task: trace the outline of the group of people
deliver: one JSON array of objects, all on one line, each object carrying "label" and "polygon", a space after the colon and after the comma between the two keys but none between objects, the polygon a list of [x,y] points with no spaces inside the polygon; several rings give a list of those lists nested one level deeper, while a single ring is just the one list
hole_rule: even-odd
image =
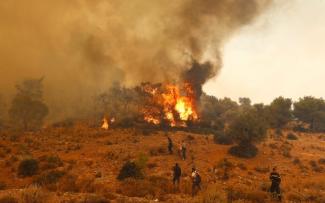
[{"label": "group of people", "polygon": [[[275,166],[270,174],[271,185],[270,190],[270,191],[273,197],[281,201],[282,198],[280,188],[281,178],[278,172],[276,167]],[[192,185],[192,196],[194,196],[200,189],[201,191],[201,177],[195,167],[194,168],[193,166],[191,175]],[[181,176],[182,176],[182,172],[181,168],[177,162],[173,168],[173,184],[178,188],[179,188]],[[180,144],[179,151],[180,156],[184,161],[186,158],[186,145],[184,141]],[[171,155],[173,152],[173,143],[170,137],[168,137],[168,150]]]},{"label": "group of people", "polygon": [[[200,185],[201,181],[201,177],[197,170],[193,166],[191,175],[192,183],[192,195],[194,196],[198,190],[201,190],[201,186]],[[180,181],[182,173],[182,171],[178,163],[177,162],[173,168],[173,184],[179,188]],[[178,153],[182,160],[186,160],[186,143],[183,141],[182,141],[179,146],[179,148]],[[173,143],[170,137],[166,137],[168,138],[168,150],[170,154],[173,154]]]},{"label": "group of people", "polygon": [[[194,196],[197,192],[197,191],[201,190],[201,177],[197,170],[196,170],[193,166],[191,175],[192,185],[192,196]],[[182,173],[182,171],[178,163],[177,162],[173,168],[173,183],[178,189],[179,187],[180,181]]]}]

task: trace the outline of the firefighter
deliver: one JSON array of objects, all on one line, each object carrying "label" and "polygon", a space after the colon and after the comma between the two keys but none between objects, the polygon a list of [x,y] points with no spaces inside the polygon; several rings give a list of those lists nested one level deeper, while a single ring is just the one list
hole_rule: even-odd
[{"label": "firefighter", "polygon": [[174,187],[177,183],[177,187],[179,188],[181,173],[181,169],[179,165],[178,164],[177,162],[173,168],[173,181]]},{"label": "firefighter", "polygon": [[170,137],[166,137],[168,138],[168,148],[169,154],[172,154],[173,152],[173,143]]},{"label": "firefighter", "polygon": [[270,177],[269,177],[272,183],[271,186],[270,191],[273,196],[273,197],[277,197],[280,202],[282,198],[281,199],[281,195],[280,188],[281,178],[278,172],[277,173],[277,169],[278,168],[274,167],[272,172],[270,173]]}]

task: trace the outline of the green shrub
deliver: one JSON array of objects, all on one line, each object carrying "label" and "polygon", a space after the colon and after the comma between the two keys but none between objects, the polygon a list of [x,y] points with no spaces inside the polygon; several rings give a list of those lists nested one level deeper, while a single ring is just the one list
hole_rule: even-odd
[{"label": "green shrub", "polygon": [[119,180],[123,180],[127,178],[131,178],[140,179],[144,177],[144,176],[141,169],[136,163],[129,161],[127,161],[122,167],[117,178]]},{"label": "green shrub", "polygon": [[18,175],[24,177],[32,176],[36,174],[38,170],[38,161],[34,159],[30,158],[31,159],[25,159],[21,161],[18,167]]}]

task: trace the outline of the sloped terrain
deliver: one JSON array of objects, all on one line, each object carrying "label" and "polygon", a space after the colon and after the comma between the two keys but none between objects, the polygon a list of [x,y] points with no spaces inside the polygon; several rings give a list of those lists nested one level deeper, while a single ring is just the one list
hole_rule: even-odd
[{"label": "sloped terrain", "polygon": [[[325,202],[325,134],[294,133],[297,139],[287,139],[287,135],[294,132],[284,131],[279,135],[272,130],[268,132],[268,139],[262,143],[258,145],[259,152],[256,158],[244,159],[234,157],[228,154],[229,145],[215,144],[212,135],[197,134],[181,131],[168,132],[148,129],[115,129],[105,130],[87,127],[83,125],[77,125],[72,127],[60,128],[50,127],[36,133],[2,132],[0,144],[1,169],[0,178],[0,202],[11,202],[7,198],[12,197],[21,201],[30,196],[36,197],[42,202],[146,202],[154,201],[169,202],[264,202],[271,201],[268,191],[269,185],[269,173],[273,167],[277,166],[283,180],[281,185],[285,202]],[[144,175],[144,179],[127,179],[123,181],[116,180],[120,170],[128,160],[134,161],[141,164]],[[192,199],[190,173],[194,165],[202,176],[202,190]],[[20,162],[25,159],[35,159],[38,164],[34,174],[30,176],[23,177],[20,173]],[[183,171],[180,188],[175,188],[172,184],[172,167],[178,162]],[[184,162],[178,154],[177,149],[183,140],[187,145],[187,158]],[[167,134],[174,142],[174,154],[167,153]]]}]

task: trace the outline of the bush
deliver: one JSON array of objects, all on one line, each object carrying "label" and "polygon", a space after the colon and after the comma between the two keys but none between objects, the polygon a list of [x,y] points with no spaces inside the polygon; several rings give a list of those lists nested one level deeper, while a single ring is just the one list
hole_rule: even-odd
[{"label": "bush", "polygon": [[257,155],[258,151],[254,144],[260,142],[266,138],[266,134],[267,126],[266,122],[260,118],[258,111],[254,109],[243,111],[232,123],[231,122],[227,131],[227,135],[231,136],[238,145],[230,148],[229,153],[235,156],[246,158],[251,158]]},{"label": "bush", "polygon": [[24,177],[32,176],[36,174],[38,170],[38,161],[34,159],[26,159],[21,161],[18,167],[18,175]]},{"label": "bush", "polygon": [[232,137],[229,136],[224,134],[225,133],[221,131],[221,132],[219,131],[215,133],[214,136],[214,141],[216,144],[229,145],[233,144],[233,140]]},{"label": "bush", "polygon": [[127,178],[131,178],[140,179],[144,177],[144,176],[141,169],[136,163],[129,161],[127,161],[123,166],[121,169],[117,178],[119,180],[123,180]]},{"label": "bush", "polygon": [[291,133],[290,132],[287,136],[287,139],[290,140],[298,140],[298,138],[295,134]]},{"label": "bush", "polygon": [[258,151],[257,147],[251,144],[249,145],[237,145],[230,148],[228,152],[232,155],[235,156],[242,158],[252,158],[256,156],[258,152]]}]

